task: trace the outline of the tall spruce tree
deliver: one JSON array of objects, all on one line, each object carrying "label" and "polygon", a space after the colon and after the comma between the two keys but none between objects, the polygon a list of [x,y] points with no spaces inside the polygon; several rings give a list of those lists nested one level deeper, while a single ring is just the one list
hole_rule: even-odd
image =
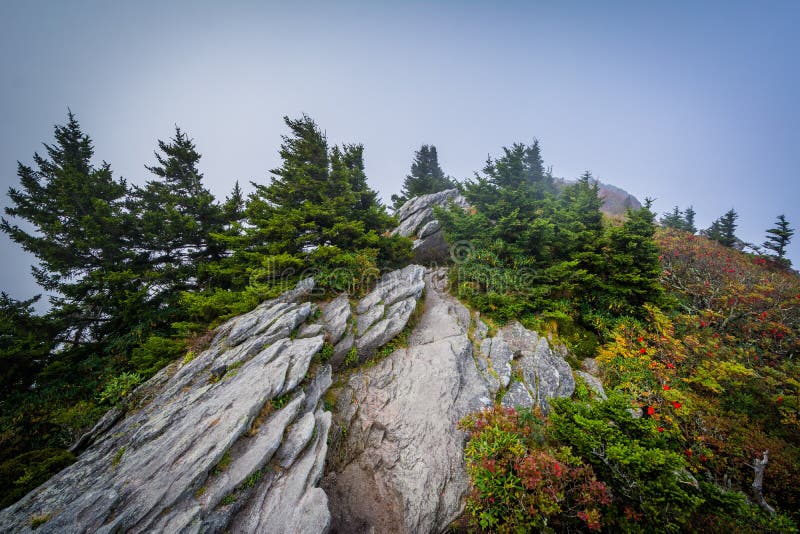
[{"label": "tall spruce tree", "polygon": [[244,218],[245,199],[238,181],[237,179],[231,192],[226,198],[222,206],[224,219],[227,224],[231,224],[240,221]]},{"label": "tall spruce tree", "polygon": [[659,221],[663,227],[676,229],[688,232],[692,234],[696,233],[697,229],[695,225],[695,217],[696,213],[691,205],[685,211],[681,211],[678,206],[675,206],[672,212],[663,215]]},{"label": "tall spruce tree", "polygon": [[158,178],[147,182],[143,188],[135,188],[133,192],[133,211],[138,215],[141,246],[138,250],[150,276],[150,292],[159,296],[159,301],[175,300],[180,291],[197,289],[202,282],[197,276],[200,267],[210,261],[218,260],[223,252],[222,246],[212,236],[223,231],[225,224],[225,214],[208,189],[204,187],[198,165],[201,157],[192,139],[176,125],[174,136],[168,141],[158,140],[159,152],[155,153],[157,164],[145,167]]},{"label": "tall spruce tree", "polygon": [[685,226],[685,221],[683,213],[676,204],[673,209],[673,211],[661,217],[659,221],[664,227],[676,229],[683,230]]},{"label": "tall spruce tree", "polygon": [[329,150],[325,136],[311,118],[305,115],[298,119],[283,118],[292,135],[284,136],[280,153],[283,165],[271,171],[273,178],[270,184],[253,184],[256,190],[249,197],[246,212],[249,225],[246,231],[244,250],[240,254],[256,253],[266,257],[282,255],[284,263],[287,256],[297,259],[295,265],[325,269],[349,261],[348,253],[371,250],[377,255],[391,250],[401,254],[408,246],[398,246],[399,239],[381,236],[394,222],[377,199],[377,194],[367,186],[363,162],[363,147],[359,145],[347,145]]},{"label": "tall spruce tree", "polygon": [[684,222],[685,226],[684,229],[691,234],[695,234],[697,232],[697,228],[695,225],[695,219],[696,213],[692,206],[689,206],[684,212]]},{"label": "tall spruce tree", "polygon": [[70,110],[66,124],[54,126],[55,144],[45,144],[46,156],[34,155],[35,168],[18,163],[19,188],[10,188],[8,194],[13,204],[5,209],[6,214],[29,224],[34,231],[29,231],[3,218],[0,228],[25,249],[35,255],[39,263],[33,269],[34,278],[46,290],[55,294],[51,299],[55,314],[64,322],[65,330],[62,340],[77,344],[84,340],[99,340],[120,326],[117,320],[126,304],[136,277],[131,271],[130,238],[124,215],[124,204],[127,187],[125,181],[115,179],[108,164],[104,162],[96,166],[92,161],[94,151],[91,140],[82,130],[74,114]]},{"label": "tall spruce tree", "polygon": [[40,297],[36,297],[25,301],[18,301],[10,297],[3,291],[0,295],[0,405],[10,394],[24,392],[35,383],[37,374],[48,364],[55,324],[47,318],[35,314],[32,306]]},{"label": "tall spruce tree", "polygon": [[271,170],[272,180],[268,185],[253,183],[255,190],[249,197],[246,214],[251,226],[247,232],[251,249],[268,254],[299,254],[328,243],[329,230],[333,227],[336,214],[331,203],[346,189],[341,180],[336,184],[330,182],[330,163],[327,140],[314,121],[306,115],[298,119],[283,118],[292,135],[284,136],[280,152],[282,163],[281,167]]},{"label": "tall spruce tree", "polygon": [[711,226],[706,232],[707,237],[727,247],[732,247],[737,243],[738,239],[735,234],[735,230],[737,226],[736,222],[738,215],[734,209],[731,209],[722,216],[713,222]]},{"label": "tall spruce tree", "polygon": [[599,301],[601,305],[622,314],[636,316],[642,313],[641,306],[646,303],[659,303],[663,295],[663,289],[659,281],[661,270],[659,258],[659,250],[653,238],[655,233],[655,216],[650,209],[653,200],[647,199],[644,206],[637,210],[629,210],[625,221],[622,226],[609,228],[608,233],[609,245],[606,249],[605,269],[603,285],[604,293]]},{"label": "tall spruce tree", "polygon": [[778,216],[774,227],[767,230],[767,234],[766,241],[762,244],[765,248],[773,252],[773,256],[777,262],[788,267],[792,264],[785,256],[786,252],[786,248],[789,244],[794,233],[794,229],[790,227],[789,223],[786,219],[785,215],[782,214]]},{"label": "tall spruce tree", "polygon": [[400,195],[392,195],[393,208],[397,209],[409,200],[415,197],[433,193],[456,187],[456,182],[445,174],[440,166],[436,147],[432,145],[422,145],[420,149],[415,152],[414,159],[411,166],[411,173],[405,178]]}]

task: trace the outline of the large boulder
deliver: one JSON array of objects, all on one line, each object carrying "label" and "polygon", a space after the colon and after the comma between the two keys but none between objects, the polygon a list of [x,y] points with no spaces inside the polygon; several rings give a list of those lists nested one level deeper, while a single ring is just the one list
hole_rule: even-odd
[{"label": "large boulder", "polygon": [[[545,415],[550,411],[549,399],[568,397],[575,391],[575,381],[571,367],[564,358],[564,352],[553,348],[546,338],[540,336],[537,332],[526,329],[519,322],[513,321],[500,329],[492,344],[503,342],[514,355],[513,365],[523,379],[515,383],[508,391],[502,401],[504,405],[530,407],[535,404]],[[526,396],[521,393],[521,388],[526,389],[531,400],[530,405]],[[525,403],[517,404],[518,399],[525,399]]]},{"label": "large boulder", "polygon": [[438,223],[435,219],[433,208],[437,206],[446,207],[452,204],[464,208],[468,207],[467,202],[457,189],[451,189],[413,198],[397,209],[396,216],[400,222],[398,226],[391,233],[414,239],[413,249],[416,263],[431,264],[446,262],[449,258],[449,249]]}]

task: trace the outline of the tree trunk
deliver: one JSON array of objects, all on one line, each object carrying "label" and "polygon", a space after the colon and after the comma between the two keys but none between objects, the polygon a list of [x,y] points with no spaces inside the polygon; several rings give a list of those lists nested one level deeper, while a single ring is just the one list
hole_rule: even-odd
[{"label": "tree trunk", "polygon": [[762,493],[763,479],[764,474],[768,460],[768,451],[764,451],[762,459],[756,458],[753,465],[754,473],[754,479],[751,487],[759,505],[770,514],[774,514],[775,510],[767,502]]}]

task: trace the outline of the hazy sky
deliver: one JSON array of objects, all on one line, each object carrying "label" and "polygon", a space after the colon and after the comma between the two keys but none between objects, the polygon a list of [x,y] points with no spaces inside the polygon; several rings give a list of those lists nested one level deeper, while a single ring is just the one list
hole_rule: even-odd
[{"label": "hazy sky", "polygon": [[[386,199],[399,190],[415,149],[423,143],[436,144],[444,171],[462,180],[504,145],[539,137],[545,159],[558,176],[575,178],[585,169],[641,198],[654,196],[658,213],[693,204],[702,227],[732,207],[739,211],[739,237],[759,244],[780,212],[800,228],[800,113],[798,103],[800,2],[531,2],[230,2],[62,1],[0,0],[0,203],[7,205],[6,189],[17,184],[16,160],[28,163],[70,107],[94,142],[98,160],[107,160],[118,175],[138,184],[150,178],[143,166],[152,162],[156,140],[170,136],[176,123],[196,140],[207,185],[221,198],[235,182],[264,181],[277,162],[283,115],[309,114],[326,130],[330,143],[363,142],[369,181]],[[0,239],[3,260],[0,288],[21,299],[39,292],[28,272],[33,259],[3,235]],[[800,266],[800,230],[789,256]]]}]

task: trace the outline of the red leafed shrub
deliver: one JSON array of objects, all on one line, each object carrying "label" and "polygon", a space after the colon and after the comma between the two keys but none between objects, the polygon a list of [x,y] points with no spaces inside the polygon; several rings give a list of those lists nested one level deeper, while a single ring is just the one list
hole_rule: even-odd
[{"label": "red leafed shrub", "polygon": [[547,446],[543,439],[544,422],[541,417],[526,411],[519,412],[497,406],[465,418],[459,426],[470,433],[470,439],[465,451],[468,472],[472,482],[472,490],[468,498],[467,511],[470,519],[474,525],[491,532],[541,531],[546,528],[562,531],[585,530],[600,531],[602,527],[602,513],[612,502],[611,494],[605,484],[597,480],[592,467],[573,455],[568,447]]}]

